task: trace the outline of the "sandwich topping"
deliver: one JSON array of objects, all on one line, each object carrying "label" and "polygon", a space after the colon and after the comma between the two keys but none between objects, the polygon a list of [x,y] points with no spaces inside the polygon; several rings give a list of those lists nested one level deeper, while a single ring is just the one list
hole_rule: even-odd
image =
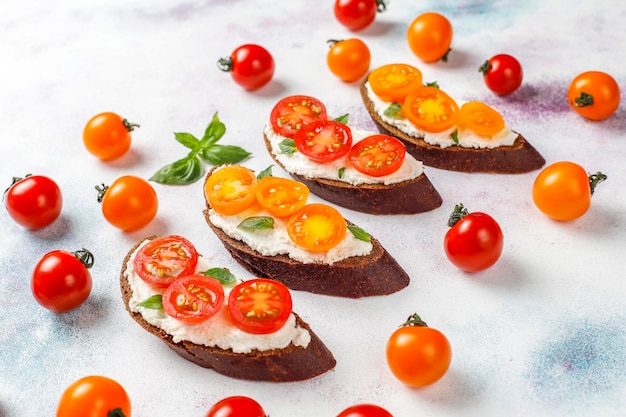
[{"label": "sandwich topping", "polygon": [[[124,274],[132,291],[129,307],[130,311],[140,313],[145,321],[171,335],[173,342],[189,341],[195,344],[218,348],[236,353],[249,353],[255,350],[262,351],[285,348],[290,345],[305,347],[310,343],[311,336],[308,330],[297,325],[295,316],[291,310],[291,297],[288,289],[282,284],[272,280],[260,279],[240,281],[221,268],[212,268],[210,259],[197,254],[184,238],[177,236],[167,236],[143,242],[129,258]],[[195,265],[190,276],[179,265],[186,267],[191,264]],[[161,275],[166,280],[156,280]],[[163,283],[170,280],[168,286]]]}]

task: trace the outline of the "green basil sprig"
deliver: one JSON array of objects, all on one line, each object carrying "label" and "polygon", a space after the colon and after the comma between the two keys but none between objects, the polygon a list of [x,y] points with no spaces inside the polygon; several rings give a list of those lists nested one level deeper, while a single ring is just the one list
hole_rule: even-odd
[{"label": "green basil sprig", "polygon": [[176,140],[190,150],[187,156],[163,167],[156,172],[149,180],[162,184],[173,185],[184,185],[194,183],[205,175],[203,161],[212,165],[229,164],[235,164],[248,157],[251,153],[238,146],[216,144],[226,131],[225,125],[220,121],[216,111],[201,140],[189,133],[174,133]]}]

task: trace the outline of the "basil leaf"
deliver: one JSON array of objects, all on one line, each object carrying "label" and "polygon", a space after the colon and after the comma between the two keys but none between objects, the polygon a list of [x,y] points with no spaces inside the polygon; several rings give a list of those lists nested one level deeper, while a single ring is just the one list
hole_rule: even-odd
[{"label": "basil leaf", "polygon": [[341,167],[340,169],[339,167],[338,174],[338,178],[340,179],[342,178],[346,168],[345,167]]},{"label": "basil leaf", "polygon": [[295,141],[292,139],[285,139],[279,143],[279,148],[282,153],[286,154],[290,154],[295,153],[297,149],[295,145]]},{"label": "basil leaf", "polygon": [[440,88],[437,81],[432,81],[434,82],[429,82],[424,85],[437,88]]},{"label": "basil leaf", "polygon": [[175,132],[174,134],[177,141],[186,147],[193,150],[197,150],[200,144],[200,142],[196,137],[191,134],[187,133],[179,133]]},{"label": "basil leaf", "polygon": [[248,157],[251,153],[240,147],[231,145],[224,145],[214,144],[209,147],[202,149],[199,155],[204,161],[213,165],[219,165],[228,163],[233,164],[237,163]]},{"label": "basil leaf", "polygon": [[336,121],[344,124],[348,124],[348,118],[349,114],[347,113],[334,119]]},{"label": "basil leaf", "polygon": [[206,147],[210,146],[215,143],[223,136],[226,131],[225,125],[219,120],[217,111],[215,112],[210,123],[209,124],[206,129],[203,137],[201,141],[201,147]]},{"label": "basil leaf", "polygon": [[223,268],[211,268],[206,271],[202,272],[203,275],[217,279],[223,285],[231,285],[235,283],[236,279],[234,275],[227,269]]},{"label": "basil leaf", "polygon": [[458,145],[459,143],[458,134],[458,130],[455,129],[450,135],[450,136],[454,143]]},{"label": "basil leaf", "polygon": [[384,111],[383,114],[388,117],[395,118],[399,118],[403,117],[402,108],[402,107],[399,103],[395,102],[394,102],[388,106]]},{"label": "basil leaf", "polygon": [[353,234],[355,238],[362,241],[369,242],[371,241],[371,236],[366,232],[362,229],[357,226],[353,225],[348,225],[347,227],[349,231]]},{"label": "basil leaf", "polygon": [[198,157],[191,153],[188,156],[163,167],[154,174],[149,180],[162,184],[173,185],[184,185],[193,183],[203,177],[205,172],[202,164]]},{"label": "basil leaf", "polygon": [[271,177],[272,175],[272,167],[275,165],[270,165],[270,166],[263,170],[257,175],[257,179],[259,179],[259,180],[265,177]]},{"label": "basil leaf", "polygon": [[139,303],[138,302],[138,306],[143,307],[149,309],[158,310],[163,309],[162,299],[162,295],[158,294],[156,294]]},{"label": "basil leaf", "polygon": [[237,227],[246,230],[269,229],[273,229],[274,225],[274,218],[267,216],[255,216],[244,219]]}]

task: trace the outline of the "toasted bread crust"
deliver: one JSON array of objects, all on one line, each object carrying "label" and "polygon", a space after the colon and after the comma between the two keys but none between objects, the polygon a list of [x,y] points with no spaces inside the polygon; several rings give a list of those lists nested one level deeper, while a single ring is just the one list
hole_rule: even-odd
[{"label": "toasted bread crust", "polygon": [[290,172],[279,162],[272,151],[271,145],[266,135],[264,134],[265,143],[268,151],[276,163],[284,169],[295,179],[305,184],[312,193],[330,202],[349,209],[370,214],[415,214],[429,211],[441,206],[442,199],[424,172],[414,179],[390,185],[378,184],[370,184],[352,185],[341,181],[317,178],[310,178]]},{"label": "toasted bread crust", "polygon": [[[184,341],[175,343],[170,335],[163,330],[145,321],[140,313],[132,312],[129,307],[129,301],[132,296],[132,291],[125,275],[126,265],[133,253],[142,242],[138,242],[128,253],[123,262],[120,277],[120,283],[122,296],[126,309],[134,320],[146,330],[157,337],[175,352],[184,358],[205,368],[210,368],[223,375],[234,378],[259,381],[286,382],[305,380],[318,376],[334,368],[336,364],[336,360],[330,351],[319,338],[299,316],[294,313],[297,325],[306,329],[311,334],[311,340],[306,348],[294,345],[290,345],[283,349],[276,349],[265,351],[253,351],[249,353],[236,353],[231,350],[226,350],[215,347],[204,346]],[[151,236],[147,239],[153,239],[157,236]]]},{"label": "toasted bread crust", "polygon": [[390,294],[398,291],[406,287],[410,281],[409,277],[399,264],[382,246],[378,240],[372,238],[373,252],[366,256],[354,256],[332,264],[314,263],[302,263],[292,259],[285,255],[269,256],[263,256],[243,242],[233,239],[212,223],[207,208],[204,212],[206,221],[234,259],[251,272],[261,277],[267,277],[280,281],[292,290],[301,290],[319,294],[353,298]]},{"label": "toasted bread crust", "polygon": [[407,152],[428,166],[447,170],[465,172],[480,172],[510,174],[524,173],[540,169],[545,163],[545,159],[520,133],[512,146],[502,146],[492,149],[483,149],[467,148],[459,146],[452,146],[445,148],[429,144],[422,139],[410,136],[393,126],[385,122],[375,111],[373,102],[369,98],[366,86],[367,78],[360,89],[362,99],[365,106],[380,132],[396,137],[405,143]]}]

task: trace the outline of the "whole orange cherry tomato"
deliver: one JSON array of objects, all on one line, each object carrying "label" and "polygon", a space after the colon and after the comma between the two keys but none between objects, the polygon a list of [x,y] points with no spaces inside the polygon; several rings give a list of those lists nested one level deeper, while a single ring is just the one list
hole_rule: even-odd
[{"label": "whole orange cherry tomato", "polygon": [[602,120],[611,116],[618,108],[620,101],[620,90],[618,85],[614,78],[606,73],[598,71],[589,71],[580,74],[573,79],[568,89],[568,102],[571,108],[583,117],[593,120]]},{"label": "whole orange cherry tomato", "polygon": [[431,63],[440,60],[447,61],[447,56],[450,50],[453,36],[453,30],[450,21],[443,15],[433,12],[428,12],[422,14],[413,20],[408,29],[407,34],[407,38],[409,46],[413,53],[424,62]]},{"label": "whole orange cherry tomato", "polygon": [[332,73],[345,82],[353,82],[358,80],[366,74],[370,66],[371,57],[369,48],[362,40],[354,38],[343,40],[329,40],[330,48],[327,55],[327,65]]},{"label": "whole orange cherry tomato", "polygon": [[158,206],[158,198],[156,192],[146,180],[135,176],[128,175],[120,177],[109,186],[102,185],[95,188],[99,191],[98,201],[102,203],[102,212],[106,220],[112,225],[124,231],[134,231],[142,228],[150,223],[157,214]]},{"label": "whole orange cherry tomato", "polygon": [[112,112],[105,112],[92,117],[87,123],[83,132],[83,142],[87,150],[93,155],[104,161],[108,161],[116,159],[125,154],[129,149],[131,145],[131,132],[140,125],[128,122],[130,121]]},{"label": "whole orange cherry tomato", "polygon": [[389,368],[396,378],[405,384],[414,387],[423,387],[434,383],[444,376],[449,368],[452,357],[451,345],[445,335],[438,330],[429,327],[417,314],[412,314],[403,325],[394,331],[388,341],[386,348],[386,357]]},{"label": "whole orange cherry tomato", "polygon": [[76,381],[66,388],[60,399],[57,409],[56,417],[131,417],[131,401],[125,389],[117,381],[104,376],[94,375],[82,378]]},{"label": "whole orange cherry tomato", "polygon": [[608,177],[600,172],[590,175],[585,171],[583,167],[575,163],[567,161],[561,161],[548,166],[541,171],[534,182],[532,193],[534,203],[543,213],[556,220],[566,221],[578,218],[587,212],[591,204],[591,197],[594,192],[596,185]]}]

